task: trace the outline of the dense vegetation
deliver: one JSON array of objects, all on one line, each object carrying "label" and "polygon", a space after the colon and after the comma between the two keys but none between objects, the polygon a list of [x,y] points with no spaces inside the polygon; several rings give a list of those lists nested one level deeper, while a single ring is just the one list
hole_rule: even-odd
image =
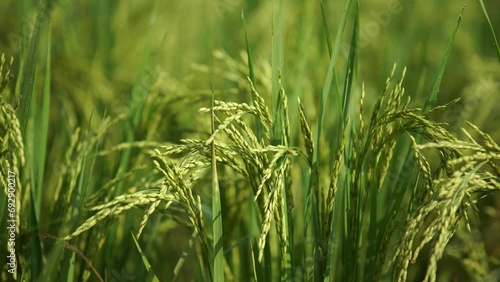
[{"label": "dense vegetation", "polygon": [[[469,1],[466,7],[453,1],[253,1],[231,0],[189,1],[135,1],[3,0],[0,7],[0,123],[0,151],[1,181],[5,196],[0,197],[1,280],[46,281],[494,281],[500,279],[500,135],[499,125],[500,51],[495,33],[500,25],[499,1]],[[9,273],[10,249],[15,252],[15,274]]]}]

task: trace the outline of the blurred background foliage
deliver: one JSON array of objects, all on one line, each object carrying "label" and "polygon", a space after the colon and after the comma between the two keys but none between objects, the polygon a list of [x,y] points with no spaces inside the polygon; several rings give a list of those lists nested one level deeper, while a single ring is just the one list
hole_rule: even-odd
[{"label": "blurred background foliage", "polygon": [[[162,75],[159,87],[165,92],[176,90],[172,79],[192,89],[206,89],[210,87],[209,77],[192,70],[193,63],[204,64],[227,70],[224,61],[213,59],[213,50],[222,50],[237,61],[243,63],[240,52],[246,48],[241,13],[245,13],[249,42],[253,57],[264,64],[271,60],[272,16],[272,2],[234,0],[186,1],[181,4],[174,1],[148,1],[140,2],[54,0],[54,8],[50,16],[50,27],[52,34],[52,66],[53,84],[55,101],[64,104],[66,109],[79,108],[79,120],[87,120],[93,110],[100,116],[105,110],[119,112],[120,100],[127,101],[137,83],[138,73],[145,67],[153,70],[154,75]],[[367,90],[380,90],[393,64],[407,66],[409,75],[405,83],[408,93],[416,103],[422,103],[430,89],[431,82],[462,7],[462,3],[447,1],[423,3],[412,1],[368,1],[360,3],[361,21],[361,41],[358,82],[364,81]],[[464,97],[457,111],[460,118],[453,118],[458,129],[466,119],[476,123],[496,137],[495,125],[499,115],[493,109],[499,82],[499,71],[490,31],[478,1],[466,1],[467,7],[443,81],[439,96],[441,104],[457,97]],[[289,94],[298,93],[303,97],[320,91],[329,60],[321,18],[320,5],[316,2],[289,1],[284,6],[284,87]],[[6,0],[1,3],[0,47],[7,57],[15,57],[15,68],[19,67],[35,22],[36,1],[14,1]],[[329,20],[331,37],[335,35],[337,25],[344,8],[342,2],[326,1],[325,6]],[[493,25],[500,26],[498,3],[494,1],[484,1]],[[219,89],[226,89],[235,85],[217,76]],[[347,53],[342,50],[338,70],[341,78]],[[43,59],[39,63],[38,84],[43,82]],[[388,13],[390,4],[398,8],[398,13]],[[44,36],[41,43],[41,55],[45,52]],[[346,34],[344,41],[346,47],[350,35]],[[99,125],[99,117],[92,121]],[[368,103],[376,97],[367,97]],[[71,118],[67,122],[77,122]]]},{"label": "blurred background foliage", "polygon": [[[76,127],[98,132],[106,117],[115,117],[137,111],[138,118],[115,123],[99,146],[108,148],[125,140],[147,140],[157,142],[176,142],[180,139],[209,134],[209,122],[204,115],[198,114],[198,107],[209,106],[211,85],[215,85],[217,100],[249,101],[251,97],[245,77],[248,72],[242,11],[245,16],[250,48],[255,65],[258,90],[270,102],[273,1],[216,0],[158,1],[87,1],[53,0],[53,8],[42,27],[32,111],[36,113],[41,104],[47,64],[44,54],[51,53],[51,99],[42,209],[51,207],[53,191]],[[361,41],[365,43],[360,49],[354,93],[359,93],[363,81],[366,89],[365,106],[370,109],[376,100],[394,63],[408,68],[404,86],[414,105],[423,105],[463,4],[467,4],[441,86],[438,104],[444,104],[460,96],[460,102],[437,118],[450,124],[450,128],[459,136],[466,121],[470,121],[492,136],[495,141],[500,142],[500,90],[500,69],[490,30],[478,1],[378,1],[360,1]],[[314,124],[329,59],[319,1],[285,1],[283,15],[284,45],[284,87],[290,102],[291,119],[297,121],[296,96],[304,102],[310,122]],[[14,106],[19,99],[14,93],[20,86],[17,77],[26,54],[37,11],[37,0],[1,0],[0,5],[0,52],[14,59],[10,89],[4,98]],[[171,273],[191,234],[189,230],[170,221],[162,221],[145,231],[146,251],[160,280],[168,279],[165,273]],[[481,206],[482,235],[491,256],[500,256],[500,242],[495,234],[500,234],[500,197],[496,195],[484,200]],[[133,273],[139,277],[140,255],[126,247],[103,264],[109,278]],[[99,187],[113,178],[120,166],[120,157],[114,152],[95,164],[89,184]],[[330,36],[334,38],[345,3],[341,1],[323,1],[330,29]],[[485,4],[494,28],[500,30],[500,1],[486,0]],[[118,234],[115,248],[134,245],[121,241],[132,230],[137,230],[141,215],[130,213],[132,226]],[[348,53],[341,49],[337,71],[341,88]],[[42,213],[40,232],[44,233],[58,220]],[[137,150],[130,150],[131,162],[146,162],[147,155]],[[102,251],[91,258],[96,266],[107,259]],[[185,281],[195,278],[189,268],[183,269]],[[327,111],[325,128],[335,123]],[[390,13],[389,5],[397,7],[398,13]],[[345,34],[344,43],[347,47],[351,34]],[[298,145],[299,137],[292,141]],[[192,252],[188,260],[194,261]],[[147,99],[140,98],[147,92]]]}]

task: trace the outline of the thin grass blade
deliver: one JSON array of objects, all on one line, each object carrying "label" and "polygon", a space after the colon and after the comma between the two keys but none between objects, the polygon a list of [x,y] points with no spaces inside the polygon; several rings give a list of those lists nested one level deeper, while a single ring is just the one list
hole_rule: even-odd
[{"label": "thin grass blade", "polygon": [[493,42],[499,63],[500,63],[500,47],[497,40],[493,26],[489,17],[485,6],[483,0],[478,0],[480,4],[484,14],[489,26],[492,36]]},{"label": "thin grass blade", "polygon": [[136,246],[138,251],[140,254],[144,265],[147,271],[148,277],[148,281],[157,282],[159,282],[160,281],[154,272],[148,260],[138,242],[133,233],[131,233],[132,238]]},{"label": "thin grass blade", "polygon": [[50,14],[50,0],[48,2],[42,0],[39,7],[36,22],[32,34],[23,68],[22,79],[20,91],[20,99],[21,101],[17,112],[21,128],[21,132],[25,137],[26,128],[30,113],[30,109],[36,74],[36,70],[40,37],[44,22]]},{"label": "thin grass blade", "polygon": [[423,112],[428,111],[436,105],[440,87],[442,79],[448,60],[450,54],[455,40],[456,35],[458,31],[463,15],[466,6],[464,5],[461,13],[458,19],[457,24],[450,39],[444,55],[441,61],[434,79],[430,93],[427,99],[423,108]]},{"label": "thin grass blade", "polygon": [[189,240],[187,245],[185,247],[174,269],[174,276],[172,280],[173,281],[178,281],[179,277],[180,270],[181,270],[185,263],[188,255],[191,251],[193,247],[196,237],[196,232],[193,232]]},{"label": "thin grass blade", "polygon": [[[242,10],[241,16],[242,18],[245,37],[245,40],[247,55],[249,73],[249,77],[253,84],[255,85],[256,83],[253,64],[252,59],[249,42],[248,39],[245,16],[243,11]],[[255,120],[255,125],[256,135],[258,140],[261,140],[262,136],[262,132],[260,120],[256,117]],[[252,106],[254,102],[255,100],[256,102],[256,96],[254,92],[250,91],[252,95]]]},{"label": "thin grass blade", "polygon": [[[224,282],[224,260],[222,219],[221,203],[219,186],[217,172],[216,160],[215,139],[213,139],[211,143],[211,152],[212,174],[212,209],[213,237],[214,257],[213,259],[214,265],[213,264],[214,282]],[[214,134],[215,128],[214,97],[215,93],[213,87],[212,92],[211,126],[212,135]]]}]

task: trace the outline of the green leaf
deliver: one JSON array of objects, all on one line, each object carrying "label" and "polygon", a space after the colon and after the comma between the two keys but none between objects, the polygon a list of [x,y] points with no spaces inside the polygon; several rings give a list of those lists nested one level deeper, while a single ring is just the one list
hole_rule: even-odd
[{"label": "green leaf", "polygon": [[143,252],[142,249],[137,241],[137,240],[133,234],[132,232],[131,234],[132,238],[136,246],[138,251],[140,254],[144,265],[147,271],[148,279],[147,281],[158,282],[160,281],[154,272],[147,258]]},{"label": "green leaf", "polygon": [[[222,222],[222,216],[220,194],[217,173],[215,143],[215,137],[211,144],[211,152],[212,174],[212,202],[213,244],[214,249],[213,268],[214,282],[224,282],[224,276],[223,235]],[[212,89],[212,99],[211,122],[211,128],[212,134],[214,134],[215,128],[214,98],[214,89]]]},{"label": "green leaf", "polygon": [[452,49],[453,44],[461,22],[462,20],[464,9],[465,11],[465,4],[458,19],[457,24],[450,39],[444,55],[441,61],[434,79],[431,90],[430,94],[427,99],[423,108],[423,113],[429,110],[435,106],[437,102],[437,99],[439,92],[443,75],[445,71],[448,59]]},{"label": "green leaf", "polygon": [[497,56],[498,61],[500,62],[500,47],[497,40],[493,26],[489,17],[483,1],[484,0],[478,0],[482,8],[484,14],[489,26],[491,33]]}]

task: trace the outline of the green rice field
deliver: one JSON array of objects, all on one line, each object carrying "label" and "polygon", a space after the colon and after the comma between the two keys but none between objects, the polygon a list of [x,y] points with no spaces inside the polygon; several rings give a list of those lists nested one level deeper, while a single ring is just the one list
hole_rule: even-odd
[{"label": "green rice field", "polygon": [[218,0],[157,1],[1,0],[0,5],[0,243],[1,281],[431,281],[500,281],[500,45],[500,4],[498,0],[457,1],[399,0],[380,1]]}]

